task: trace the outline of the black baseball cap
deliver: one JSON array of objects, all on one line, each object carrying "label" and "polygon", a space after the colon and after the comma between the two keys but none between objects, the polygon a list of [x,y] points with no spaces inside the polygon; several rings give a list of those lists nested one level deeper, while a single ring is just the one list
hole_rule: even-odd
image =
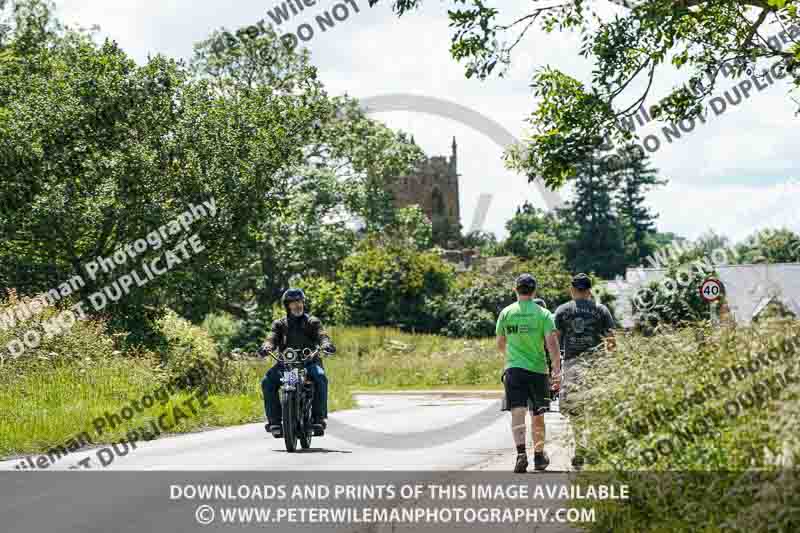
[{"label": "black baseball cap", "polygon": [[592,284],[591,280],[585,273],[580,273],[573,277],[571,284],[574,288],[581,290],[586,290],[591,288]]},{"label": "black baseball cap", "polygon": [[525,273],[517,277],[516,282],[516,288],[523,288],[532,291],[536,290],[537,284],[536,280],[531,274]]}]

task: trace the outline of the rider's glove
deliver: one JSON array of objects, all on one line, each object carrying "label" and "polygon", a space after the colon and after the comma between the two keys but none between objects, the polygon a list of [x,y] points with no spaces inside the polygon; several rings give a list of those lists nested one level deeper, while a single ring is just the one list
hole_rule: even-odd
[{"label": "rider's glove", "polygon": [[337,351],[334,345],[330,343],[326,343],[321,346],[322,351],[326,353],[327,354],[333,354]]},{"label": "rider's glove", "polygon": [[264,345],[259,348],[258,352],[257,352],[259,356],[263,357],[267,357],[272,348],[268,345]]}]

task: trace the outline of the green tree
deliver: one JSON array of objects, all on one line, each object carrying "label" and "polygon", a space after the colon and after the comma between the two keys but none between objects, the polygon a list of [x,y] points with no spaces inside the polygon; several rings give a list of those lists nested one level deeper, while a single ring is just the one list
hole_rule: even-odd
[{"label": "green tree", "polygon": [[453,268],[432,252],[420,252],[415,248],[387,237],[373,236],[362,241],[357,250],[344,261],[338,277],[343,290],[343,302],[348,322],[357,325],[393,325],[408,329],[434,331],[438,329],[437,317],[432,314],[429,302],[448,293],[454,275]]},{"label": "green tree", "polygon": [[[652,91],[655,77],[672,68],[684,73],[685,84],[663,97],[650,114],[660,119],[676,123],[682,119],[698,116],[720,82],[720,72],[731,70],[734,78],[750,77],[753,65],[782,61],[796,84],[800,83],[800,45],[795,41],[786,48],[768,46],[765,30],[776,27],[791,31],[795,38],[799,19],[796,0],[749,0],[738,2],[711,0],[650,0],[638,2],[621,13],[600,2],[569,0],[542,6],[533,2],[527,14],[507,21],[501,19],[504,10],[488,6],[481,0],[459,0],[457,7],[448,10],[452,35],[451,54],[455,60],[466,62],[466,77],[488,78],[499,65],[509,67],[513,50],[537,22],[546,32],[579,30],[583,36],[579,54],[593,63],[591,84],[587,85],[560,71],[546,66],[537,69],[532,86],[539,103],[529,118],[533,131],[527,142],[508,153],[509,165],[527,174],[530,180],[541,177],[549,187],[556,187],[578,176],[578,168],[606,138],[621,147],[632,139],[632,133],[620,122],[633,119]],[[392,0],[391,4],[398,15],[417,8],[422,0]],[[754,74],[765,82],[767,74],[762,71]],[[369,0],[372,6],[381,0]]]},{"label": "green tree", "polygon": [[479,250],[481,256],[494,256],[501,255],[500,245],[495,234],[493,232],[489,232],[478,230],[474,230],[464,236],[460,245],[464,248],[475,248]]},{"label": "green tree", "polygon": [[492,274],[479,271],[468,272],[459,276],[452,289],[441,314],[444,325],[441,331],[446,335],[456,337],[488,337],[494,335],[496,320],[501,310],[517,300],[513,290],[516,277],[523,273],[531,273],[537,280],[536,296],[545,300],[548,308],[552,311],[559,305],[570,299],[569,288],[572,276],[563,267],[563,257],[551,256],[525,260],[516,259],[511,267],[500,273]]},{"label": "green tree", "polygon": [[418,205],[411,205],[397,210],[394,223],[387,227],[387,231],[393,235],[398,239],[403,240],[410,246],[420,251],[430,249],[433,243],[433,235],[432,226],[428,218]]},{"label": "green tree", "polygon": [[[368,231],[379,231],[394,222],[394,209],[383,185],[387,177],[404,172],[422,156],[422,152],[401,133],[397,133],[366,117],[355,100],[348,97],[325,97],[332,112],[318,117],[313,132],[301,148],[302,157],[283,168],[279,179],[261,193],[274,204],[270,215],[251,222],[244,240],[240,265],[217,279],[216,295],[226,310],[243,318],[252,299],[261,307],[271,307],[295,276],[318,276],[333,279],[343,260],[353,249],[357,236],[346,223],[354,217],[362,219]],[[266,89],[280,93],[294,93],[298,83],[306,75],[316,78],[316,70],[310,63],[308,54],[287,48],[271,28],[255,37],[250,37],[245,33],[231,46],[215,46],[227,33],[223,27],[196,45],[191,68],[196,78],[205,79],[222,94],[244,95]]]},{"label": "green tree", "polygon": [[326,325],[343,323],[345,316],[343,297],[344,292],[339,282],[322,277],[304,276],[292,283],[293,286],[303,289],[306,296],[306,305],[308,312],[317,317]]},{"label": "green tree", "polygon": [[779,263],[800,262],[800,236],[790,230],[784,229],[767,229],[754,233],[736,247],[738,263]]},{"label": "green tree", "polygon": [[304,148],[313,137],[317,123],[336,112],[310,69],[299,72],[292,91],[279,92],[267,87],[223,95],[207,80],[193,80],[185,66],[158,55],[139,66],[110,40],[97,45],[86,34],[68,29],[49,31],[54,22],[32,1],[16,11],[17,23],[0,54],[0,175],[0,227],[6,237],[0,247],[0,268],[6,283],[28,293],[45,291],[77,274],[86,282],[79,292],[83,299],[146,261],[153,261],[165,252],[152,246],[123,268],[90,279],[85,264],[145,236],[174,219],[190,205],[214,199],[218,213],[191,225],[206,250],[166,274],[161,275],[105,308],[113,325],[134,332],[134,340],[152,339],[155,322],[167,304],[178,304],[185,315],[198,319],[227,302],[226,295],[215,290],[242,264],[252,222],[269,218],[276,203],[269,194],[285,170],[302,161]]},{"label": "green tree", "polygon": [[653,236],[655,232],[654,222],[658,216],[651,211],[645,204],[646,198],[645,193],[655,186],[664,185],[667,181],[658,179],[658,171],[651,167],[647,158],[634,158],[616,172],[616,177],[619,181],[619,186],[614,196],[616,209],[624,232],[625,250],[625,262],[626,266],[640,265],[654,251],[656,244]]},{"label": "green tree", "polygon": [[607,170],[598,159],[590,158],[579,165],[580,172],[575,182],[575,197],[562,211],[565,217],[571,217],[577,228],[574,238],[567,243],[565,257],[572,271],[595,272],[606,279],[625,272],[625,257],[622,228],[614,206],[612,194],[618,183],[615,175]]},{"label": "green tree", "polygon": [[678,274],[678,267],[673,265],[669,267],[665,277],[674,281],[670,283],[653,282],[639,289],[631,300],[631,304],[638,328],[647,330],[663,324],[678,327],[682,327],[705,320],[709,318],[709,304],[702,299],[699,290],[704,280],[709,276],[716,276],[717,272],[706,272],[694,265],[687,266],[683,268],[689,275]]},{"label": "green tree", "polygon": [[515,214],[506,224],[509,235],[503,242],[501,246],[501,252],[523,258],[533,258],[561,254],[565,251],[566,243],[573,238],[575,230],[574,223],[564,216],[565,212],[546,212],[526,202],[522,206],[518,207]]}]

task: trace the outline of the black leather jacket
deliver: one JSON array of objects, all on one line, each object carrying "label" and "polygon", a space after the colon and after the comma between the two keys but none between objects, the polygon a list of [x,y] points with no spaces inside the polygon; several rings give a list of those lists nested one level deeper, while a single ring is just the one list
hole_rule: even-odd
[{"label": "black leather jacket", "polygon": [[307,348],[313,350],[319,345],[327,348],[328,352],[335,353],[335,348],[318,317],[305,313],[299,317],[287,316],[273,322],[270,334],[262,346],[261,352],[274,351],[282,351],[287,347],[300,350]]}]

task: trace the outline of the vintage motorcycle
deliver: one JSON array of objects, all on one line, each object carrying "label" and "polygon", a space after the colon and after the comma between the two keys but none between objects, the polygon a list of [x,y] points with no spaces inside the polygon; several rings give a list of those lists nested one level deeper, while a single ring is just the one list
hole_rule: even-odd
[{"label": "vintage motorcycle", "polygon": [[314,431],[312,421],[312,406],[314,395],[314,383],[307,375],[305,364],[321,353],[320,346],[313,351],[306,347],[302,351],[288,348],[281,353],[269,353],[282,366],[281,385],[279,392],[282,414],[282,429],[286,448],[288,452],[295,452],[298,439],[303,449],[309,449]]}]

